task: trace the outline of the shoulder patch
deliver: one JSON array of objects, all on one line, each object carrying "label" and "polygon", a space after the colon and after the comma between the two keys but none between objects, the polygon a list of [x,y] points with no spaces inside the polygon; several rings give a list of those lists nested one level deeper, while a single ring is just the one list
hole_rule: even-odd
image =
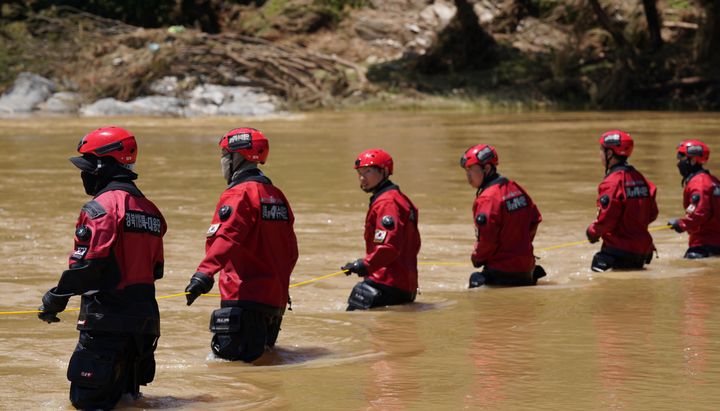
[{"label": "shoulder patch", "polygon": [[90,219],[96,219],[108,213],[101,204],[95,200],[91,200],[82,207],[81,211],[86,213]]},{"label": "shoulder patch", "polygon": [[700,201],[701,197],[702,196],[698,193],[694,193],[693,195],[692,193],[691,199],[692,203],[696,204]]},{"label": "shoulder patch", "polygon": [[215,223],[217,224],[211,224],[206,233],[206,237],[211,237],[215,235],[219,228],[221,224],[219,223]]},{"label": "shoulder patch", "polygon": [[487,217],[485,213],[480,213],[476,216],[475,220],[477,225],[485,225],[487,221]]},{"label": "shoulder patch", "polygon": [[386,229],[390,229],[394,228],[394,220],[392,216],[388,215],[382,217],[381,222],[382,226],[386,228]]},{"label": "shoulder patch", "polygon": [[374,234],[374,238],[373,242],[377,244],[385,243],[384,242],[385,240],[387,235],[387,231],[383,230],[377,229]]},{"label": "shoulder patch", "polygon": [[218,211],[218,215],[221,221],[225,221],[229,218],[233,211],[232,207],[231,207],[227,205],[223,205]]},{"label": "shoulder patch", "polygon": [[608,195],[604,195],[600,197],[599,201],[602,207],[605,208],[609,205],[610,201],[610,199]]},{"label": "shoulder patch", "polygon": [[86,246],[76,246],[76,248],[73,253],[70,257],[70,259],[77,260],[83,260],[88,251],[88,247]]}]

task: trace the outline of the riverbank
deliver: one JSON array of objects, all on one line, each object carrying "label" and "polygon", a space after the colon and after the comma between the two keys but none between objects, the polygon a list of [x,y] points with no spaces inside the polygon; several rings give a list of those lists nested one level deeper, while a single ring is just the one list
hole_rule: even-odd
[{"label": "riverbank", "polygon": [[[199,23],[145,27],[67,7],[0,6],[0,92],[0,114],[59,113],[86,115],[157,115],[162,116],[269,115],[323,108],[409,108],[478,107],[490,109],[657,109],[720,110],[720,74],[712,56],[704,59],[698,49],[704,27],[710,16],[698,6],[682,1],[657,3],[659,43],[655,38],[641,3],[609,2],[596,11],[587,0],[568,1],[436,1],[402,0],[342,2],[294,0],[268,0],[245,5],[218,1],[215,30]],[[23,88],[15,83],[31,77],[30,73],[44,77],[52,86],[45,99],[28,108],[26,96],[5,98]]]}]

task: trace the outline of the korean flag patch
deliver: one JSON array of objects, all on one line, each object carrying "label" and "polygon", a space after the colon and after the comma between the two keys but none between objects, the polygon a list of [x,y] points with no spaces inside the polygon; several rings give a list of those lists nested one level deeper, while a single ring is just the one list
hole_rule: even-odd
[{"label": "korean flag patch", "polygon": [[70,258],[76,260],[81,260],[84,258],[88,251],[88,247],[82,246],[77,246]]},{"label": "korean flag patch", "polygon": [[374,243],[379,244],[384,243],[385,240],[387,235],[387,231],[378,229],[375,230],[374,239]]},{"label": "korean flag patch", "polygon": [[219,223],[215,223],[217,224],[212,224],[207,231],[206,236],[207,237],[211,237],[216,234],[221,224]]}]

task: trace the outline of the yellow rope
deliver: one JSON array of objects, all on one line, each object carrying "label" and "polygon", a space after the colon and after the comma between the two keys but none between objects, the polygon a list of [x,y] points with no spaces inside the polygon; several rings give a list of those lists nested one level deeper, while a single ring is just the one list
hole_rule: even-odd
[{"label": "yellow rope", "polygon": [[[325,279],[340,275],[346,273],[347,269],[335,272],[307,280],[291,284],[290,288],[302,286],[308,284]],[[537,251],[547,251],[590,243],[587,239],[580,241],[570,242],[548,247],[537,249]],[[441,266],[463,266],[467,263],[454,262],[432,261],[428,261],[424,262],[419,262],[418,265]],[[39,313],[42,311],[36,310],[29,310],[27,311],[12,311],[0,312],[0,315],[8,315],[31,314]],[[156,297],[156,299],[167,299],[187,295],[187,292],[183,292]],[[668,225],[650,228],[647,231],[657,231],[670,228],[672,227]],[[215,297],[220,296],[220,294],[214,293],[209,293],[201,295],[205,297]],[[79,308],[66,309],[64,312],[79,311]]]},{"label": "yellow rope", "polygon": [[300,286],[314,282],[324,279],[336,276],[342,274],[346,273],[347,270],[342,270],[336,272],[318,277],[303,281],[291,284],[289,287],[291,288]]}]

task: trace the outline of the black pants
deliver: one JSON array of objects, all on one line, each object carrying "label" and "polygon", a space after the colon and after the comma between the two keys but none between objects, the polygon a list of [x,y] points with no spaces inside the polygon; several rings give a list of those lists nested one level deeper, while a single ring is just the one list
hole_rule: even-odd
[{"label": "black pants", "polygon": [[642,269],[645,264],[649,264],[652,259],[652,254],[644,255],[631,253],[613,249],[605,248],[594,255],[591,265],[592,271],[599,272],[603,272],[614,268],[621,269]]},{"label": "black pants", "polygon": [[128,393],[136,397],[139,393],[139,386],[148,384],[154,379],[155,369],[154,351],[157,345],[157,337],[152,335],[118,334],[88,330],[80,332],[79,340],[68,366],[67,377],[71,381],[70,400],[75,408],[82,409],[112,409],[123,394]]},{"label": "black pants", "polygon": [[526,286],[535,285],[538,279],[544,277],[546,274],[543,268],[539,265],[531,272],[505,272],[485,267],[482,272],[475,272],[471,274],[469,288],[475,288],[483,285],[500,286]]},{"label": "black pants", "polygon": [[413,302],[416,296],[415,293],[409,293],[400,289],[382,284],[377,283],[369,279],[365,280],[356,284],[352,290],[348,300],[348,304],[347,311],[352,311],[358,309],[367,309],[375,307],[404,304]]},{"label": "black pants", "polygon": [[211,318],[210,331],[214,333],[211,343],[211,348],[217,357],[233,361],[238,360],[246,362],[251,362],[259,358],[266,350],[274,347],[281,329],[282,318],[284,310],[259,304],[222,301],[223,308],[214,311]]},{"label": "black pants", "polygon": [[714,246],[709,246],[697,246],[688,248],[688,249],[683,257],[687,259],[691,259],[706,258],[712,256],[720,255],[720,247]]}]

